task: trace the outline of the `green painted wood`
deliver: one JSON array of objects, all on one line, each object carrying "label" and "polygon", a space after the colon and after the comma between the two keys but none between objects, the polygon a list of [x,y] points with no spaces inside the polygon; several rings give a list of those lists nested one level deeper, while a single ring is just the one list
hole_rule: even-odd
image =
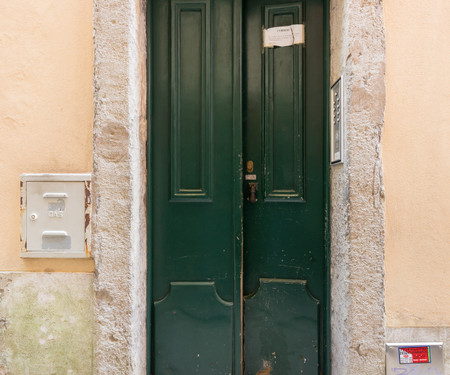
[{"label": "green painted wood", "polygon": [[[304,123],[303,114],[303,46],[296,45],[288,48],[265,48],[263,65],[264,75],[264,161],[264,194],[265,200],[294,200],[303,201],[303,158],[304,142],[303,127]],[[302,14],[301,3],[287,6],[264,6],[264,27],[267,28],[302,23]]]},{"label": "green painted wood", "polygon": [[154,339],[156,351],[155,356],[155,374],[176,374],[180,375],[209,374],[228,375],[232,373],[232,347],[233,343],[232,326],[233,304],[222,300],[217,294],[213,282],[177,283],[173,282],[168,295],[163,299],[154,303],[155,335]]},{"label": "green painted wood", "polygon": [[[284,319],[285,310],[277,308],[282,283],[273,288],[273,292],[257,297],[264,289],[259,286],[259,279],[284,280],[306,282],[311,295],[319,302],[326,300],[324,280],[326,273],[325,263],[324,176],[324,154],[323,35],[323,14],[322,1],[316,0],[297,1],[273,0],[255,0],[244,4],[243,114],[244,120],[244,167],[248,160],[252,160],[258,184],[257,202],[244,199],[244,221],[243,292],[245,296],[255,296],[245,302],[244,352],[245,374],[255,373],[262,369],[262,360],[268,361],[267,356],[261,356],[263,348],[269,350],[261,334],[261,327],[269,326],[283,330],[285,325],[298,332],[311,332],[300,341],[295,335],[286,336],[272,335],[270,346],[277,347],[277,358],[289,358],[274,374],[285,375],[296,374],[303,370],[305,374],[317,374],[324,368],[323,359],[324,342],[319,333],[323,331],[324,304],[315,306],[315,319],[300,319],[308,304],[305,298],[290,300],[286,304],[292,303],[290,325]],[[284,26],[293,23],[306,23],[306,46],[293,46],[261,50],[261,27]],[[297,365],[306,345],[314,348],[314,353],[308,352],[308,366],[303,369]],[[249,305],[254,298],[270,307],[252,315]],[[243,190],[248,192],[248,182],[244,180]]]},{"label": "green painted wood", "polygon": [[[324,177],[324,183],[323,190],[325,199],[324,206],[325,230],[324,229],[325,247],[325,271],[324,284],[325,294],[322,305],[321,328],[321,343],[320,360],[323,374],[331,374],[331,309],[330,305],[331,293],[331,277],[330,228],[330,170],[329,163],[330,157],[329,153],[330,151],[328,146],[330,138],[329,131],[329,95],[324,95],[324,106],[323,119],[325,132],[324,141],[324,159],[323,163]],[[324,14],[324,35],[323,39],[324,61],[324,82],[323,89],[325,93],[329,92],[330,82],[330,34],[329,30],[330,18],[330,4],[329,0],[324,0],[323,4]]]},{"label": "green painted wood", "polygon": [[[151,4],[151,62],[152,70],[150,133],[151,143],[149,177],[152,181],[151,224],[149,267],[151,267],[151,300],[152,320],[151,357],[153,374],[167,374],[156,367],[159,355],[178,364],[177,358],[166,346],[162,347],[158,328],[161,322],[157,317],[157,308],[154,302],[163,299],[169,292],[171,283],[178,282],[186,283],[213,282],[220,298],[232,304],[227,326],[234,343],[221,348],[220,358],[230,358],[227,369],[240,368],[240,322],[241,312],[240,289],[241,260],[240,209],[236,197],[240,197],[239,167],[236,161],[237,155],[233,150],[240,147],[240,90],[239,47],[235,43],[240,40],[239,26],[233,26],[233,20],[239,11],[239,4],[229,0],[200,1],[168,0],[153,0]],[[198,326],[193,320],[186,320],[178,338],[194,351],[204,347],[195,336]],[[199,176],[210,176],[210,188],[201,187],[206,197],[200,196],[200,192],[190,192],[184,196],[174,198],[174,171],[180,171],[180,187],[188,189],[198,188]],[[199,149],[202,139],[209,142],[204,148],[210,156],[210,172],[199,167]],[[179,158],[189,158],[193,166],[179,164],[174,151],[174,137],[178,137],[181,151]],[[201,311],[208,313],[209,307],[196,298],[191,302]],[[191,362],[183,374],[194,374],[196,369]],[[199,74],[198,66],[208,61],[210,65],[209,74],[204,66]],[[210,116],[208,135],[207,124],[198,120]],[[190,169],[194,169],[191,176],[183,177]],[[210,362],[215,364],[215,358],[208,354]],[[173,77],[179,73],[181,81]],[[202,101],[209,102],[209,110]],[[202,374],[209,373],[202,367]],[[219,373],[212,368],[210,373]],[[178,58],[173,60],[177,52]]]},{"label": "green painted wood", "polygon": [[167,294],[170,282],[175,281],[192,281],[215,280],[219,295],[226,300],[232,301],[234,280],[233,269],[234,232],[233,227],[233,129],[232,41],[229,37],[231,30],[232,22],[232,8],[229,1],[216,1],[211,9],[211,17],[218,32],[211,37],[213,56],[212,80],[213,84],[211,154],[213,173],[212,189],[215,195],[210,203],[187,199],[180,201],[171,201],[171,167],[174,161],[170,152],[171,138],[171,123],[174,115],[170,107],[171,96],[170,41],[174,37],[169,28],[171,18],[170,3],[164,0],[155,0],[153,11],[153,20],[154,28],[153,49],[159,53],[154,53],[153,66],[156,73],[153,78],[153,92],[158,94],[153,96],[152,133],[152,160],[153,198],[152,202],[153,224],[152,231],[153,263],[159,265],[153,268],[153,287],[154,299],[159,299]]},{"label": "green painted wood", "polygon": [[[146,360],[147,362],[146,375],[151,375],[153,364],[152,358],[153,344],[153,322],[152,318],[153,312],[152,283],[152,266],[151,262],[152,246],[151,238],[152,232],[152,226],[153,216],[150,204],[152,201],[153,193],[152,184],[153,182],[151,176],[147,173],[147,224],[146,228],[147,232],[147,266],[146,295],[146,309],[147,313],[146,326],[146,331],[147,335],[146,340]],[[153,51],[153,44],[151,40],[152,30],[152,7],[147,5],[146,32],[148,37],[147,48],[147,121],[148,125],[147,134],[147,155],[146,153],[147,165],[150,167],[152,163],[152,135],[150,129],[153,110],[152,102],[153,94],[152,90],[153,84],[153,65],[152,61]]]},{"label": "green painted wood", "polygon": [[244,323],[245,347],[245,375],[254,375],[261,371],[271,369],[270,375],[305,374],[318,374],[319,366],[319,305],[317,300],[313,298],[309,292],[305,281],[299,280],[267,279],[261,279],[259,287],[255,294],[245,299]]},{"label": "green painted wood", "polygon": [[[259,278],[283,278],[307,280],[312,293],[320,299],[323,295],[324,246],[323,187],[323,92],[322,88],[323,82],[322,17],[320,1],[310,0],[304,7],[304,22],[309,25],[306,32],[305,71],[306,76],[303,95],[305,99],[304,134],[305,153],[305,186],[304,201],[301,205],[294,201],[273,201],[265,199],[260,188],[257,194],[258,201],[253,204],[244,198],[244,295],[250,294],[257,288]],[[246,120],[244,124],[244,161],[253,160],[255,167],[254,173],[261,184],[265,179],[263,139],[262,125],[265,111],[263,97],[264,87],[263,76],[263,66],[265,57],[261,53],[261,29],[264,19],[261,9],[268,4],[273,6],[275,1],[261,0],[246,3],[247,7],[244,11],[247,15],[244,32],[245,39],[243,112]],[[246,182],[244,180],[244,191],[248,191]],[[281,5],[287,3],[280,0]]]},{"label": "green painted wood", "polygon": [[[241,374],[241,341],[244,337],[241,306],[241,292],[259,298],[256,293],[261,278],[271,278],[278,282],[291,278],[293,284],[306,279],[312,295],[320,301],[318,319],[307,327],[315,332],[320,332],[316,365],[323,370],[324,352],[323,338],[326,295],[324,263],[324,189],[323,128],[324,110],[323,83],[323,8],[320,0],[307,0],[300,2],[258,0],[244,3],[243,10],[239,0],[190,1],[178,0],[154,0],[151,4],[150,55],[151,77],[149,178],[152,191],[150,204],[151,216],[149,266],[151,270],[150,290],[152,311],[150,333],[152,374],[165,374],[172,364],[178,373],[194,374],[197,362],[186,362],[191,367],[181,370],[175,353],[168,346],[175,338],[160,330],[169,324],[157,318],[174,285],[214,283],[218,297],[230,304],[231,314],[228,319],[232,343],[219,354],[208,353],[213,364],[216,358],[230,358],[230,373]],[[308,23],[306,47],[278,48],[261,55],[261,28],[267,17],[275,26],[299,18]],[[253,161],[260,186],[256,205],[246,201],[247,184],[242,182],[242,167],[248,159]],[[194,336],[198,328],[193,319],[185,319],[178,339],[194,351],[203,347]],[[252,337],[252,325],[257,328],[261,315],[252,316],[250,312],[244,336]],[[209,309],[191,292],[189,306],[198,306],[198,313],[208,313]],[[252,355],[244,353],[248,368],[256,368],[258,364],[252,364]],[[158,357],[165,358],[166,364],[160,367]],[[243,292],[240,286],[242,270],[244,275]],[[267,304],[273,305],[272,297],[265,298]],[[192,46],[188,50],[181,48],[185,44]],[[209,154],[209,168],[204,157]]]},{"label": "green painted wood", "polygon": [[171,77],[172,127],[171,131],[172,145],[171,163],[172,185],[172,199],[209,200],[211,196],[210,188],[211,184],[211,132],[212,122],[211,115],[212,111],[211,104],[211,47],[210,38],[212,34],[212,24],[210,18],[210,1],[198,1],[194,3],[183,0],[171,0]]},{"label": "green painted wood", "polygon": [[232,28],[233,54],[232,78],[233,92],[233,187],[233,217],[234,239],[234,248],[233,271],[235,283],[234,284],[234,308],[233,331],[234,335],[233,364],[233,374],[242,374],[243,364],[243,322],[242,318],[243,314],[242,291],[242,266],[243,244],[243,229],[242,225],[243,211],[242,198],[243,200],[242,183],[242,74],[242,0],[233,0],[232,3],[233,24]]}]

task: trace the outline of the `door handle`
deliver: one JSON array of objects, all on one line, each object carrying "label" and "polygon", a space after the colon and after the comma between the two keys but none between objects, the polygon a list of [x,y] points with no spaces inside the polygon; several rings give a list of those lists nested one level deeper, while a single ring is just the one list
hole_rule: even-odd
[{"label": "door handle", "polygon": [[252,183],[248,183],[248,194],[249,192],[247,199],[250,203],[256,203],[257,201],[256,192],[257,194],[258,183],[256,182],[250,182]]}]

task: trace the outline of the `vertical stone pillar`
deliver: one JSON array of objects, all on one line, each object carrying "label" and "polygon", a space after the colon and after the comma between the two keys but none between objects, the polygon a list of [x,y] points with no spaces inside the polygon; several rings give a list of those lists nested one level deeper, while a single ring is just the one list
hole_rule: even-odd
[{"label": "vertical stone pillar", "polygon": [[146,110],[146,59],[145,2],[140,0],[94,0],[94,89],[95,111],[94,127],[93,220],[93,253],[95,260],[94,292],[95,296],[95,329],[94,374],[146,374],[146,368],[146,208],[145,197],[146,187]]},{"label": "vertical stone pillar", "polygon": [[384,283],[384,198],[381,157],[381,137],[384,119],[385,95],[385,42],[382,0],[331,0],[330,5],[331,52],[330,81],[332,85],[342,74],[344,86],[344,128],[345,150],[343,164],[331,167],[331,315],[332,345],[331,354],[333,375],[345,375],[384,374],[385,338]]}]

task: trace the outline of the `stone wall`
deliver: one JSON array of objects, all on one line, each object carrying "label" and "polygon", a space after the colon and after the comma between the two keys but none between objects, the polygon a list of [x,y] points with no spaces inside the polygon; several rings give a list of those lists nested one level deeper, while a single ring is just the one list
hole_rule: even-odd
[{"label": "stone wall", "polygon": [[343,164],[332,166],[330,174],[331,197],[330,201],[331,217],[331,357],[333,375],[345,375],[384,374],[385,348],[384,273],[384,196],[381,159],[381,139],[385,101],[385,57],[383,13],[382,0],[331,0],[330,7],[331,48],[330,79],[332,85],[342,74],[344,91],[344,151]]},{"label": "stone wall", "polygon": [[95,300],[95,335],[94,374],[146,374],[146,268],[147,260],[146,237],[146,147],[146,60],[145,0],[95,0],[94,5],[94,43],[95,47],[94,70],[94,97],[95,105],[94,138],[93,205],[94,210],[92,223],[93,233],[93,253],[96,267],[94,280]]},{"label": "stone wall", "polygon": [[92,374],[93,354],[93,294],[92,287],[93,275],[88,273],[6,273],[0,273],[0,375],[38,375],[47,374],[64,375],[68,374],[87,375]]}]

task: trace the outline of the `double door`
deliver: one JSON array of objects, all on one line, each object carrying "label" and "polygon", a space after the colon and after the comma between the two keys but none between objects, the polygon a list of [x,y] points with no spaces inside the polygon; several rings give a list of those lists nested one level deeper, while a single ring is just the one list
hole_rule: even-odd
[{"label": "double door", "polygon": [[[150,11],[150,159],[149,178],[151,187],[149,248],[150,312],[149,342],[152,374],[231,374],[260,375],[319,374],[323,366],[325,282],[323,134],[324,130],[323,95],[323,5],[321,0],[306,0],[299,2],[272,0],[238,1],[234,0],[153,0]],[[305,23],[306,44],[283,47],[263,48],[262,29]]]}]

